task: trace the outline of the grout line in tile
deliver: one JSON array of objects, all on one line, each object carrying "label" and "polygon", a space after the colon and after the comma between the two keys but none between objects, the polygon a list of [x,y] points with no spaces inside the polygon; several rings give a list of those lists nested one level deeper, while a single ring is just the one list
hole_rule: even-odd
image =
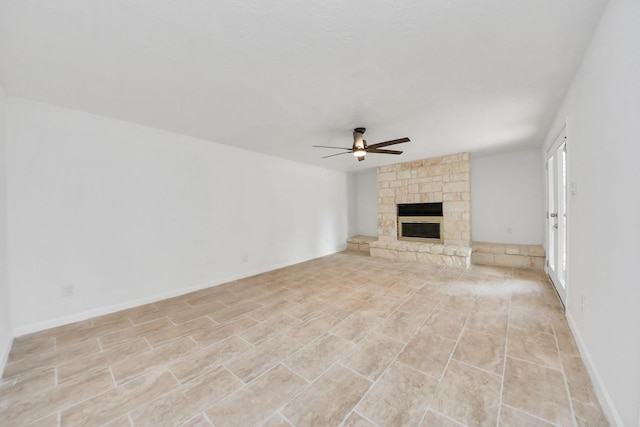
[{"label": "grout line in tile", "polygon": [[[63,406],[58,406],[56,409],[59,415],[59,423],[61,423],[61,415],[63,411],[67,409],[89,400],[102,395],[108,392],[117,387],[118,386],[113,386],[108,388],[102,392],[73,402],[67,404]],[[26,422],[31,423],[38,420],[31,419]],[[41,392],[39,394],[43,394],[46,392]],[[77,378],[71,381],[78,380]],[[94,375],[94,373],[88,375]],[[43,416],[39,419],[44,418]],[[48,416],[52,414],[48,414]]]},{"label": "grout line in tile", "polygon": [[[221,365],[219,366],[223,368],[226,370],[234,377],[243,384],[239,389],[228,395],[234,394],[238,391],[242,389],[252,382],[255,378],[248,382],[248,383],[243,380],[236,375],[227,365],[227,363],[228,363],[234,359],[232,359]],[[262,374],[255,377],[259,378]],[[269,369],[265,372],[267,372],[271,369]]]},{"label": "grout line in tile", "polygon": [[[199,344],[191,335],[194,331],[192,331],[185,335],[181,336],[175,339],[169,341],[168,343],[187,337],[196,345],[198,350],[200,350],[204,348],[204,347]],[[195,352],[191,352],[187,354],[184,355],[183,358],[193,354],[194,353],[198,351],[196,350]]]},{"label": "grout line in tile", "polygon": [[[380,380],[384,377],[391,367],[395,362],[402,363],[398,361],[398,357],[404,350],[408,344],[418,332],[422,328],[429,318],[433,311],[427,316],[425,318],[407,340],[407,343],[403,343],[402,348],[398,351],[394,357],[387,366],[378,376],[372,383],[368,390],[364,393],[360,400],[353,406],[354,410],[363,401],[364,401],[376,386]],[[420,421],[421,423],[424,417],[424,413]],[[398,308],[395,308],[392,313],[393,314]],[[425,375],[429,374],[424,373]],[[368,377],[367,380],[372,381],[368,379]]]},{"label": "grout line in tile", "polygon": [[569,401],[569,406],[571,417],[572,422],[575,427],[577,423],[573,401],[568,383],[567,377],[565,371],[565,364],[561,354],[556,334],[555,333],[555,328],[552,328],[554,340],[555,345],[558,352],[558,357],[560,361],[561,372],[563,379],[566,394]]},{"label": "grout line in tile", "polygon": [[[205,421],[209,423],[209,425],[213,426],[213,420],[212,422],[210,417],[208,416],[206,411],[202,411],[201,413],[202,415],[202,419],[203,417]],[[229,394],[226,396],[230,396]]]},{"label": "grout line in tile", "polygon": [[[528,333],[537,333],[546,335],[554,337],[554,341],[555,341],[555,337],[553,333],[550,333],[538,330],[532,330],[524,328],[518,327],[519,326],[510,325],[510,329],[511,328],[522,331]],[[558,352],[559,354],[559,350],[558,348]]]},{"label": "grout line in tile", "polygon": [[[195,419],[200,416],[204,412],[200,412],[193,415],[187,419],[182,420],[179,424],[175,424],[175,426],[180,427],[185,425],[189,422]],[[133,427],[133,424],[132,425]]]},{"label": "grout line in tile", "polygon": [[507,354],[507,357],[515,360],[530,364],[541,367],[546,369],[550,369],[559,373],[563,374],[563,373],[562,369],[555,368],[550,366],[534,362],[524,359],[516,357],[512,355]]},{"label": "grout line in tile", "polygon": [[[167,366],[166,365],[166,369],[171,375],[174,379],[176,381],[177,385],[175,388],[181,388],[186,384],[187,384],[193,380],[194,380],[211,371],[208,371],[199,376],[195,378],[190,381],[185,382],[184,384],[180,382],[171,369]],[[213,370],[212,368],[211,372]]]},{"label": "grout line in tile", "polygon": [[499,425],[501,413],[503,402],[504,384],[508,351],[508,338],[510,325],[511,315],[511,297],[507,309],[508,316],[507,317],[507,327],[505,333],[505,340],[503,356],[503,363],[501,379],[500,395],[498,411],[496,422],[496,425]]},{"label": "grout line in tile", "polygon": [[[255,378],[250,382],[246,384],[243,388],[250,384],[258,378],[259,378],[279,365],[293,373],[295,375],[303,379],[307,384],[298,391],[276,409],[272,413],[269,418],[276,413],[280,413],[291,425],[295,425],[288,418],[283,415],[282,410],[287,405],[306,390],[309,388],[325,374],[335,363],[325,370],[325,371],[312,381],[307,380],[305,377],[299,374],[292,369],[285,365],[281,361],[278,364],[264,372],[264,373]],[[234,393],[238,392],[241,388]]]},{"label": "grout line in tile", "polygon": [[109,365],[108,368],[112,380],[115,387],[116,386],[117,388],[118,384],[116,380],[112,369],[111,365]]},{"label": "grout line in tile", "polygon": [[[464,365],[473,369],[476,369],[488,374],[502,378],[504,376],[501,374],[497,373],[493,371],[490,371],[480,367],[474,365],[465,361],[452,357],[452,361],[453,360],[460,364]],[[455,349],[454,352],[455,354]]]},{"label": "grout line in tile", "polygon": [[272,417],[276,414],[279,414],[289,425],[294,426],[294,423],[290,420],[281,412],[282,406],[276,411],[274,411],[274,412],[271,417]]},{"label": "grout line in tile", "polygon": [[564,427],[560,425],[549,420],[542,418],[539,416],[532,414],[525,410],[520,408],[516,408],[512,406],[507,404],[502,404],[506,407],[508,407],[515,410],[523,413],[535,419],[545,423],[551,424],[552,426],[559,427]]},{"label": "grout line in tile", "polygon": [[[374,421],[364,414],[361,413],[356,410],[355,409],[355,405],[352,413],[354,413],[358,415],[366,420],[370,422],[375,426],[378,427],[383,427],[378,424],[378,423]],[[348,419],[348,417],[344,419]]]},{"label": "grout line in tile", "polygon": [[[440,386],[443,378],[445,374],[448,369],[452,359],[455,352],[458,347],[461,337],[464,331],[471,315],[467,314],[465,318],[465,321],[461,328],[453,348],[445,366],[445,367],[439,377],[437,385],[434,391],[434,398]],[[431,401],[425,410],[418,424],[421,425],[424,421],[424,419],[428,411],[428,409],[431,404]],[[475,300],[477,301],[477,296]]]},{"label": "grout line in tile", "polygon": [[[235,333],[224,339],[225,340],[235,336],[236,337],[247,344],[255,348],[259,347],[259,345],[264,343],[265,342],[278,336],[278,335],[282,335],[284,334],[280,333],[275,334],[268,339],[260,342],[261,343],[255,344],[254,344],[246,340],[236,333]],[[245,353],[246,352],[244,352],[239,355],[237,355],[234,359]]]},{"label": "grout line in tile", "polygon": [[[344,368],[348,370],[371,383],[373,387],[373,384],[378,380],[374,381],[368,378],[351,368],[341,363],[340,360],[336,360],[331,366],[332,367],[335,365],[339,365]],[[321,376],[329,370],[330,368],[326,370],[325,370]]]},{"label": "grout line in tile", "polygon": [[426,411],[428,412],[430,410],[436,414],[458,425],[462,427],[465,425],[456,420],[444,414],[429,407],[430,408]]},{"label": "grout line in tile", "polygon": [[461,337],[465,329],[468,322],[470,316],[468,314],[465,319],[465,321],[462,327],[461,328],[452,351],[446,364],[441,374],[438,382],[439,384],[448,368],[455,352],[458,347],[459,343],[460,343]]},{"label": "grout line in tile", "polygon": [[147,351],[152,351],[154,348],[150,343],[147,338],[147,336],[142,336],[142,338],[147,345],[148,347]]}]

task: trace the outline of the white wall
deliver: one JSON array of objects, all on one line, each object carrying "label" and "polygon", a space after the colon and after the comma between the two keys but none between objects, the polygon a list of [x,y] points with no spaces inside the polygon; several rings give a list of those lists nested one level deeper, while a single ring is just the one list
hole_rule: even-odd
[{"label": "white wall", "polygon": [[[349,180],[347,173],[326,170],[108,118],[9,97],[8,112],[8,194],[9,252],[12,319],[17,336],[26,332],[144,302],[336,252],[346,247],[348,230]],[[74,285],[74,297],[61,297],[61,286]]]},{"label": "white wall", "polygon": [[356,183],[357,205],[356,211],[358,220],[357,223],[357,234],[360,235],[377,237],[378,233],[377,214],[377,182],[376,169],[372,169],[367,171],[362,172],[355,175]]},{"label": "white wall", "polygon": [[2,87],[0,87],[0,373],[4,370],[4,366],[10,349],[13,335],[11,326],[10,315],[10,302],[8,276],[7,228],[7,208],[6,185],[6,164],[5,160],[6,146],[6,98]]},{"label": "white wall", "polygon": [[611,0],[573,82],[546,143],[550,144],[568,116],[568,139],[567,148],[569,181],[577,183],[577,193],[568,199],[568,260],[567,315],[578,343],[611,419],[616,425],[637,426],[640,407],[640,169],[640,65],[640,2],[636,0]]},{"label": "white wall", "polygon": [[544,187],[543,158],[538,148],[520,151],[478,156],[472,154],[471,161],[472,241],[485,242],[523,244],[543,244]]}]

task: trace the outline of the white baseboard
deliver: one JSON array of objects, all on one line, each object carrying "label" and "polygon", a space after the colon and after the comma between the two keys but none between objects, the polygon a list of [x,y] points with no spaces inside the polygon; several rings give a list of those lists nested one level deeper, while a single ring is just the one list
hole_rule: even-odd
[{"label": "white baseboard", "polygon": [[13,341],[13,335],[8,335],[6,343],[0,343],[0,379],[8,360],[9,354],[12,347]]},{"label": "white baseboard", "polygon": [[623,423],[612,399],[594,363],[590,353],[582,337],[574,320],[569,311],[565,313],[569,325],[581,355],[593,384],[595,392],[603,411],[603,412],[611,426],[624,427]]},{"label": "white baseboard", "polygon": [[[14,331],[14,336],[19,337],[28,334],[64,325],[73,323],[135,307],[190,293],[203,289],[211,287],[263,273],[297,264],[309,260],[303,260],[279,264],[217,279],[213,282],[210,282],[188,287],[176,289],[171,291],[104,307],[94,309],[41,322],[34,323],[22,326],[16,327]],[[8,352],[11,347],[7,351],[7,357]]]}]

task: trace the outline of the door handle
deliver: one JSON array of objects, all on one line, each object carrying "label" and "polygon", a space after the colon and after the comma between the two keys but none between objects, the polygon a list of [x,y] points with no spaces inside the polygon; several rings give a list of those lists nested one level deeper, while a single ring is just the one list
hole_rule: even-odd
[{"label": "door handle", "polygon": [[558,229],[558,224],[554,224],[553,227],[553,228]]},{"label": "door handle", "polygon": [[550,217],[554,218],[557,217],[557,213],[550,213]]}]

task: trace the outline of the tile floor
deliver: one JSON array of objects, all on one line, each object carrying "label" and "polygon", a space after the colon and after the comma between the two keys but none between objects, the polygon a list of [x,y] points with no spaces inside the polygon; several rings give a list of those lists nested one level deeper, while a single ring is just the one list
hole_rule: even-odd
[{"label": "tile floor", "polygon": [[533,271],[475,266],[468,270],[396,262],[345,252],[171,299],[18,338],[13,345],[0,388],[0,426],[144,426],[149,425],[224,426],[606,426],[584,366],[555,295],[545,277]]}]

